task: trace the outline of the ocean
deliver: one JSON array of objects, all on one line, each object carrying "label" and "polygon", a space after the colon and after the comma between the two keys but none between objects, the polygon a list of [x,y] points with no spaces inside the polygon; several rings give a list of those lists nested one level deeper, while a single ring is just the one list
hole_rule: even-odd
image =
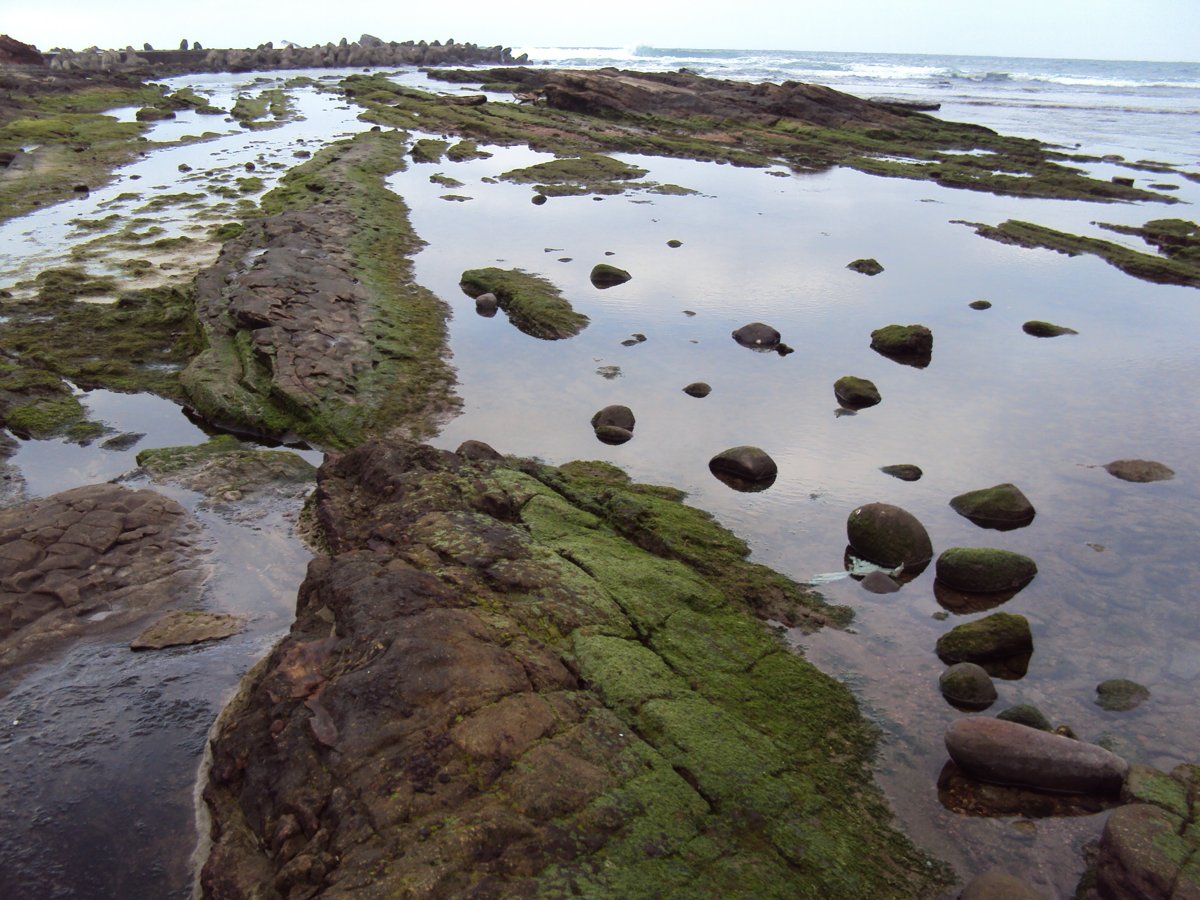
[{"label": "ocean", "polygon": [[1055,59],[945,55],[792,51],[709,50],[643,47],[633,49],[514,47],[514,54],[528,53],[531,65],[587,69],[609,66],[638,71],[672,71],[685,68],[705,76],[739,81],[780,83],[789,80],[820,84],[867,99],[882,97],[941,104],[939,115],[947,119],[977,122],[1007,134],[1037,138],[1092,153],[1120,155],[1132,160],[1149,159],[1179,165],[1200,165],[1200,63]]}]

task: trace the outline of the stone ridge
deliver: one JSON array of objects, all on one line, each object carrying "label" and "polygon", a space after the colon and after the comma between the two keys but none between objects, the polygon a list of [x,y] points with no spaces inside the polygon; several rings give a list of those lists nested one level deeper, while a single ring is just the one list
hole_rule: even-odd
[{"label": "stone ridge", "polygon": [[[414,444],[372,442],[325,463],[318,478],[317,516],[332,554],[311,563],[291,632],[247,679],[217,726],[204,798],[212,817],[212,845],[200,878],[209,897],[459,897],[598,896],[913,897],[934,895],[946,874],[888,826],[889,813],[868,772],[873,735],[845,687],[819,672],[745,611],[753,601],[733,588],[758,576],[747,571],[721,582],[684,561],[705,546],[722,553],[724,531],[701,512],[675,519],[659,507],[682,507],[678,492],[630,484],[620,471],[595,462],[554,468],[523,460],[480,461]],[[743,554],[710,563],[726,570],[746,565]],[[691,541],[671,531],[680,521],[693,529]],[[622,521],[634,544],[608,521]],[[807,596],[816,616],[822,602]]]}]

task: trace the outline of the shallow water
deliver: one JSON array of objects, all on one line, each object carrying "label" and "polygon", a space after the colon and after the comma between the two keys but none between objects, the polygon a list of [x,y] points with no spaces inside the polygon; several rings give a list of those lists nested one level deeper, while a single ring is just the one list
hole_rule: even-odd
[{"label": "shallow water", "polygon": [[[1040,568],[1036,581],[1003,607],[1031,619],[1036,650],[1026,678],[999,683],[996,710],[1029,701],[1088,740],[1107,739],[1123,755],[1167,769],[1192,757],[1200,735],[1193,699],[1200,663],[1192,594],[1200,572],[1191,547],[1200,522],[1195,455],[1200,425],[1180,389],[1198,375],[1192,337],[1200,319],[1194,290],[1141,283],[1095,259],[1003,246],[983,240],[950,219],[998,222],[1011,216],[1085,233],[1093,220],[1141,222],[1164,214],[1155,208],[1018,200],[874,178],[847,170],[780,178],[760,170],[627,156],[657,181],[694,187],[703,195],[558,198],[534,207],[529,188],[480,181],[546,157],[492,147],[490,160],[415,166],[392,180],[413,208],[414,227],[430,244],[416,259],[417,278],[455,306],[451,338],[465,409],[435,441],[448,449],[469,438],[556,463],[576,458],[606,459],[644,480],[677,486],[751,544],[756,558],[802,581],[842,570],[847,515],[862,502],[885,501],[908,508],[926,524],[938,552],[950,546],[994,546],[1033,555]],[[1078,847],[1100,833],[1099,816],[1023,822],[1017,817],[970,819],[947,812],[938,802],[935,783],[946,757],[940,735],[956,715],[938,693],[935,639],[964,618],[937,621],[932,567],[897,594],[877,597],[847,579],[822,587],[828,598],[856,609],[853,632],[793,637],[811,659],[849,681],[884,732],[879,775],[903,825],[925,846],[969,875],[995,865],[1017,866],[1051,896],[1070,896],[1083,866]],[[499,316],[482,319],[456,285],[462,270],[488,265],[523,268],[551,279],[592,323],[577,337],[554,343],[527,337]],[[1004,533],[979,529],[947,506],[958,493],[1007,481],[1016,482],[1039,510],[1031,527]],[[708,474],[707,459],[725,447],[748,443],[764,447],[779,462],[779,479],[763,494],[735,493]],[[912,321],[934,331],[933,363],[925,370],[898,365],[867,348],[873,328]],[[1154,698],[1133,713],[1106,713],[1093,704],[1095,684],[1120,676],[1149,686]],[[1092,466],[1130,456],[1163,460],[1178,473],[1169,483],[1129,485]],[[610,402],[630,405],[638,419],[633,441],[615,448],[596,441],[588,421]],[[832,385],[844,373],[875,380],[884,402],[853,416],[836,416]],[[731,330],[757,319],[775,326],[796,352],[786,357],[745,350],[730,339]],[[1033,317],[1066,324],[1081,334],[1049,340],[1026,336],[1020,325]],[[587,275],[599,261],[627,268],[633,280],[601,292]],[[445,203],[428,177],[438,171],[463,181],[470,203]],[[926,474],[915,484],[889,478],[879,466],[916,462]],[[876,257],[886,270],[872,279],[844,268],[859,257]],[[699,379],[714,386],[705,400],[684,395],[681,388]],[[982,313],[966,305],[982,297],[995,305]],[[647,335],[644,344],[620,345],[634,331]],[[619,378],[597,374],[600,366],[620,366]]]},{"label": "shallow water", "polygon": [[[1197,418],[1184,392],[1198,375],[1193,340],[1200,314],[1194,290],[1139,282],[1100,261],[992,244],[951,219],[997,223],[1011,217],[1104,237],[1093,221],[1136,223],[1194,208],[1014,200],[837,170],[812,176],[626,155],[656,181],[693,187],[700,195],[558,198],[534,207],[530,188],[481,180],[550,157],[522,149],[493,148],[492,159],[415,165],[391,179],[428,246],[416,258],[417,279],[452,305],[451,344],[465,410],[434,441],[449,449],[470,438],[556,463],[584,457],[613,461],[640,479],[677,486],[751,544],[755,558],[802,581],[842,571],[847,513],[864,502],[901,504],[926,523],[937,551],[956,545],[997,546],[1030,554],[1040,565],[1037,579],[1003,608],[1031,619],[1036,649],[1027,677],[999,684],[999,708],[1030,701],[1087,739],[1110,738],[1119,753],[1166,769],[1193,756],[1200,734],[1192,700],[1200,673],[1200,626],[1190,610],[1199,568],[1191,548],[1198,526]],[[74,646],[0,702],[0,858],[14,896],[78,896],[82,884],[105,896],[167,896],[187,891],[194,772],[208,726],[239,676],[286,627],[307,554],[288,534],[295,508],[276,508],[261,520],[233,523],[203,511],[219,576],[204,594],[209,606],[256,616],[247,634],[206,647],[132,656],[125,633]],[[811,659],[848,682],[883,733],[878,774],[906,830],[966,876],[998,863],[1023,871],[1050,896],[1069,896],[1082,868],[1079,846],[1100,832],[1099,816],[1059,820],[971,819],[946,812],[936,798],[944,726],[957,715],[938,694],[935,640],[962,618],[937,621],[931,569],[894,595],[872,595],[847,578],[822,586],[829,599],[855,608],[853,630],[792,637]],[[296,90],[302,118],[268,132],[230,132],[214,142],[155,151],[105,190],[0,227],[0,288],[62,259],[78,237],[68,220],[134,210],[122,191],[192,191],[178,164],[232,173],[251,160],[268,186],[298,150],[365,126],[330,96]],[[132,470],[137,450],[205,439],[168,401],[94,391],[85,398],[96,419],[147,436],[128,452],[27,441],[14,459],[34,497]],[[456,285],[463,269],[518,266],[550,278],[592,322],[578,337],[553,343],[528,337],[498,317],[482,319]],[[1017,482],[1039,510],[1030,528],[1003,533],[979,530],[948,507],[951,496],[1004,481]],[[735,493],[708,474],[707,460],[722,448],[745,443],[761,445],[779,462],[780,478],[763,494]],[[923,371],[895,364],[868,349],[870,330],[892,323],[926,323],[935,333],[933,363]],[[1152,689],[1152,699],[1132,713],[1105,713],[1092,703],[1094,685],[1113,676],[1134,678]],[[1174,482],[1134,486],[1089,466],[1124,457],[1160,459],[1178,472]],[[638,418],[634,440],[618,448],[597,442],[588,420],[610,402],[628,404]],[[837,417],[832,382],[845,373],[871,378],[884,394],[881,406]],[[786,357],[749,351],[730,340],[731,330],[756,319],[773,324],[796,352]],[[255,75],[182,78],[224,105]],[[627,268],[633,280],[601,292],[587,278],[598,261]],[[1020,330],[1033,317],[1069,325],[1080,335],[1039,341]],[[171,208],[150,213],[167,229],[195,228],[194,211]],[[877,471],[891,463],[919,463],[926,476],[906,484]],[[886,270],[872,279],[844,268],[858,257],[877,257]],[[160,124],[152,139],[222,119]],[[706,399],[688,397],[681,388],[700,379],[714,386]],[[1153,177],[1182,184],[1178,197],[1195,204],[1200,187],[1182,179]],[[428,181],[438,171],[465,183],[451,191]],[[996,304],[982,313],[966,306],[980,297]],[[636,331],[648,340],[627,348],[620,343]],[[193,508],[198,498],[167,490]]]}]

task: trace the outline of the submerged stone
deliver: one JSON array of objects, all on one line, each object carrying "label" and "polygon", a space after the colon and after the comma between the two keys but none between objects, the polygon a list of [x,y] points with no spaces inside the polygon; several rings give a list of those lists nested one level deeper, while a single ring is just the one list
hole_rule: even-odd
[{"label": "submerged stone", "polygon": [[1075,335],[1079,333],[1071,328],[1039,320],[1026,321],[1022,327],[1025,333],[1040,338],[1046,338],[1067,335]]},{"label": "submerged stone", "polygon": [[868,380],[854,376],[844,376],[836,381],[834,385],[835,397],[840,405],[851,410],[857,410],[866,408],[876,405],[881,402],[881,396],[874,383]]},{"label": "submerged stone", "polygon": [[908,570],[924,567],[933,556],[933,548],[927,531],[917,518],[902,508],[884,503],[871,503],[857,508],[848,516],[847,527],[848,542],[854,553],[863,559],[890,568],[903,566]]},{"label": "submerged stone", "polygon": [[861,581],[862,588],[872,593],[881,594],[895,593],[900,590],[901,584],[889,575],[879,570],[875,570],[864,576]]},{"label": "submerged stone", "polygon": [[1134,709],[1150,697],[1150,691],[1142,685],[1127,679],[1110,679],[1099,684],[1096,688],[1097,697],[1095,703],[1107,711],[1128,711]]},{"label": "submerged stone", "polygon": [[1173,479],[1176,473],[1163,463],[1146,460],[1127,459],[1114,461],[1102,466],[1105,470],[1115,477],[1129,482],[1144,483]]},{"label": "submerged stone", "polygon": [[743,326],[732,333],[733,339],[742,346],[758,350],[775,350],[779,344],[781,337],[780,333],[772,327],[763,323],[755,322]]},{"label": "submerged stone", "polygon": [[918,480],[923,476],[923,472],[918,466],[911,464],[898,464],[881,467],[880,471],[891,476],[903,481],[913,482]]},{"label": "submerged stone", "polygon": [[897,325],[893,324],[876,330],[871,333],[870,347],[878,353],[899,363],[919,368],[927,367],[931,360],[933,337],[931,330],[925,326],[917,324],[909,325]]},{"label": "submerged stone", "polygon": [[603,443],[613,445],[618,445],[626,443],[633,438],[633,432],[631,430],[614,425],[601,425],[595,428],[595,436]]},{"label": "submerged stone", "polygon": [[600,289],[604,289],[628,282],[631,278],[630,273],[612,265],[600,263],[593,267],[589,277],[592,285]]},{"label": "submerged stone", "polygon": [[996,700],[998,695],[990,675],[980,666],[974,663],[962,662],[951,666],[939,677],[939,688],[947,701],[958,707],[976,711],[986,709]]},{"label": "submerged stone", "polygon": [[999,530],[1008,530],[1028,526],[1033,520],[1036,513],[1031,501],[1012,483],[1002,483],[989,488],[972,491],[954,497],[949,503],[953,509],[979,526]]},{"label": "submerged stone", "polygon": [[743,491],[756,491],[765,489],[775,482],[778,470],[776,463],[765,451],[756,447],[743,445],[725,450],[712,457],[709,464],[710,471],[727,485]]},{"label": "submerged stone", "polygon": [[936,560],[936,579],[954,590],[970,593],[980,593],[1015,592],[1027,585],[1037,574],[1037,564],[1029,557],[1010,551],[988,548],[959,548],[946,549]]},{"label": "submerged stone", "polygon": [[960,625],[940,637],[937,642],[936,651],[939,658],[945,663],[968,662],[981,663],[1006,660],[1031,654],[1033,650],[1032,636],[1028,621],[1024,616],[1007,613],[993,613],[985,618]]},{"label": "submerged stone", "polygon": [[872,258],[856,259],[845,266],[852,270],[870,276],[874,276],[885,270],[882,265]]},{"label": "submerged stone", "polygon": [[711,392],[711,386],[706,383],[700,382],[696,382],[686,386],[683,391],[692,397],[701,398],[708,396]]},{"label": "submerged stone", "polygon": [[1031,704],[1020,704],[1004,710],[995,716],[999,720],[1013,722],[1045,732],[1053,732],[1053,727],[1051,723],[1038,707]]}]

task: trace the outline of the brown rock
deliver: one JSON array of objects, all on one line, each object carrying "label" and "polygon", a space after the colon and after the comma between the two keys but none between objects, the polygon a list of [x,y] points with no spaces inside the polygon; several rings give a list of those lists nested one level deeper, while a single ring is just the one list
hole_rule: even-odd
[{"label": "brown rock", "polygon": [[229,637],[239,633],[245,628],[246,620],[238,616],[190,611],[175,611],[161,618],[143,631],[130,645],[131,650],[163,649],[169,647],[190,645]]}]

